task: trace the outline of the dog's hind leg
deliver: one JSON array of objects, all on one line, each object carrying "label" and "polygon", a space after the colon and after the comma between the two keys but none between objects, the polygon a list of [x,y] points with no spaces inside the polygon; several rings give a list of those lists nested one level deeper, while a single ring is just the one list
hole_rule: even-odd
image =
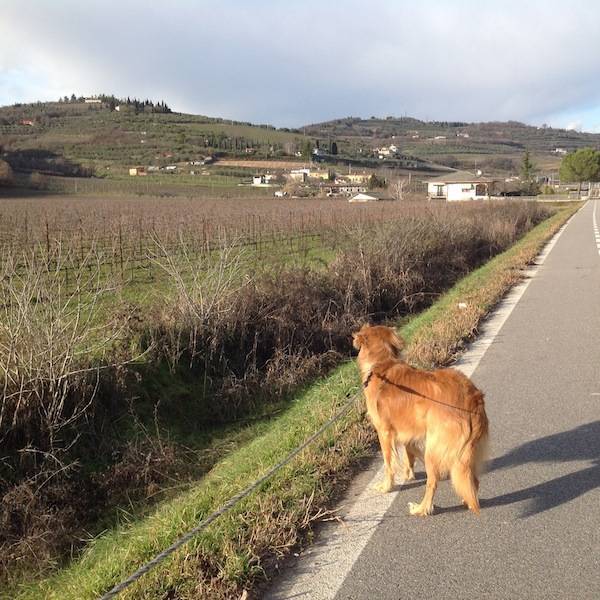
[{"label": "dog's hind leg", "polygon": [[374,486],[376,490],[386,493],[392,490],[394,482],[393,454],[395,450],[394,446],[395,442],[395,436],[393,431],[388,430],[378,431],[378,435],[384,462],[384,479],[378,484]]},{"label": "dog's hind leg", "polygon": [[457,493],[469,510],[479,515],[480,509],[478,498],[478,493],[479,481],[474,474],[471,466],[459,461],[452,467],[450,475],[452,483]]},{"label": "dog's hind leg", "polygon": [[425,457],[425,465],[427,477],[426,488],[424,496],[420,504],[409,502],[409,510],[411,515],[424,516],[432,515],[433,509],[433,500],[439,479],[438,462],[426,454]]}]

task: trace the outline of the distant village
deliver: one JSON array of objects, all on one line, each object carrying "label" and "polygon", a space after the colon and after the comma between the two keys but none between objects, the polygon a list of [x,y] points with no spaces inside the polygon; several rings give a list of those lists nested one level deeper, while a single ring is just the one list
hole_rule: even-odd
[{"label": "distant village", "polygon": [[[412,172],[402,177],[392,176],[393,171],[353,170],[350,166],[342,168],[324,168],[322,164],[314,162],[307,166],[284,169],[277,167],[262,170],[238,185],[259,188],[272,188],[274,198],[302,198],[315,197],[340,198],[353,202],[370,202],[405,199],[409,190],[431,201],[464,201],[536,195],[542,191],[547,194],[570,194],[588,191],[600,195],[598,184],[591,185],[580,190],[574,185],[561,184],[558,179],[546,176],[536,176],[528,183],[518,176],[505,178],[486,176],[480,171],[473,172],[450,169],[438,176],[418,179]],[[160,172],[172,174],[183,173],[191,175],[210,175],[202,168],[219,163],[213,155],[184,164],[175,164],[162,166],[134,167],[129,169],[130,176],[143,176]],[[391,145],[373,149],[374,154],[383,160],[399,153],[397,146]],[[248,164],[260,164],[261,161],[248,161]]]}]

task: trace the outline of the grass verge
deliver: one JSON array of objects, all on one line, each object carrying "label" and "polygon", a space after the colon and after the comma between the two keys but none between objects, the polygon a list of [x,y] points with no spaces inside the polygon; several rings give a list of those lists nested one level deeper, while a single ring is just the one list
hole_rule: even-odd
[{"label": "grass verge", "polygon": [[[237,597],[266,579],[277,561],[296,545],[310,539],[311,525],[325,514],[333,496],[349,476],[357,458],[368,452],[375,438],[359,407],[325,433],[317,442],[253,494],[215,522],[204,534],[192,541],[122,594],[122,598],[226,598]],[[95,598],[128,575],[240,490],[248,485],[302,442],[338,409],[348,396],[361,388],[353,362],[342,365],[326,379],[309,386],[255,438],[223,459],[194,487],[161,504],[148,516],[109,532],[93,540],[81,556],[50,578],[11,590],[9,598]],[[462,280],[429,309],[402,326],[401,331],[409,343],[409,359],[422,364],[447,364],[456,354],[462,344],[476,333],[478,323],[521,276],[521,270],[530,263],[544,244],[577,209],[579,205],[563,209],[536,227],[511,248]]]}]

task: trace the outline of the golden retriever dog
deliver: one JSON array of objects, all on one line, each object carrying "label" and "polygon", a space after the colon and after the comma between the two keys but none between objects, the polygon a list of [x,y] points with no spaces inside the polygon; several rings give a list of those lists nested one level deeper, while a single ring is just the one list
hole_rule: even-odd
[{"label": "golden retriever dog", "polygon": [[390,327],[365,325],[353,335],[353,345],[358,351],[358,365],[363,383],[368,413],[378,435],[385,467],[384,479],[376,488],[386,493],[393,488],[395,473],[398,469],[397,444],[404,445],[404,479],[413,479],[415,457],[421,458],[425,465],[427,479],[424,497],[420,504],[408,503],[411,515],[427,516],[433,512],[433,500],[438,481],[449,475],[458,495],[472,512],[479,515],[478,476],[483,459],[488,433],[488,421],[484,407],[484,396],[466,376],[454,369],[422,370],[411,367],[400,358],[404,342]]}]

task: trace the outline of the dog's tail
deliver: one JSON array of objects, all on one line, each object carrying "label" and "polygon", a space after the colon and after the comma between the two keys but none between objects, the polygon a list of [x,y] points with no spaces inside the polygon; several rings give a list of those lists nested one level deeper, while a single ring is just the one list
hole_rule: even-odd
[{"label": "dog's tail", "polygon": [[489,434],[489,423],[484,407],[484,395],[478,389],[473,398],[473,411],[469,416],[470,431],[458,459],[452,467],[450,475],[454,487],[459,496],[463,499],[468,508],[477,514],[479,513],[479,506],[478,495],[479,481],[478,477],[487,452],[487,445]]}]

